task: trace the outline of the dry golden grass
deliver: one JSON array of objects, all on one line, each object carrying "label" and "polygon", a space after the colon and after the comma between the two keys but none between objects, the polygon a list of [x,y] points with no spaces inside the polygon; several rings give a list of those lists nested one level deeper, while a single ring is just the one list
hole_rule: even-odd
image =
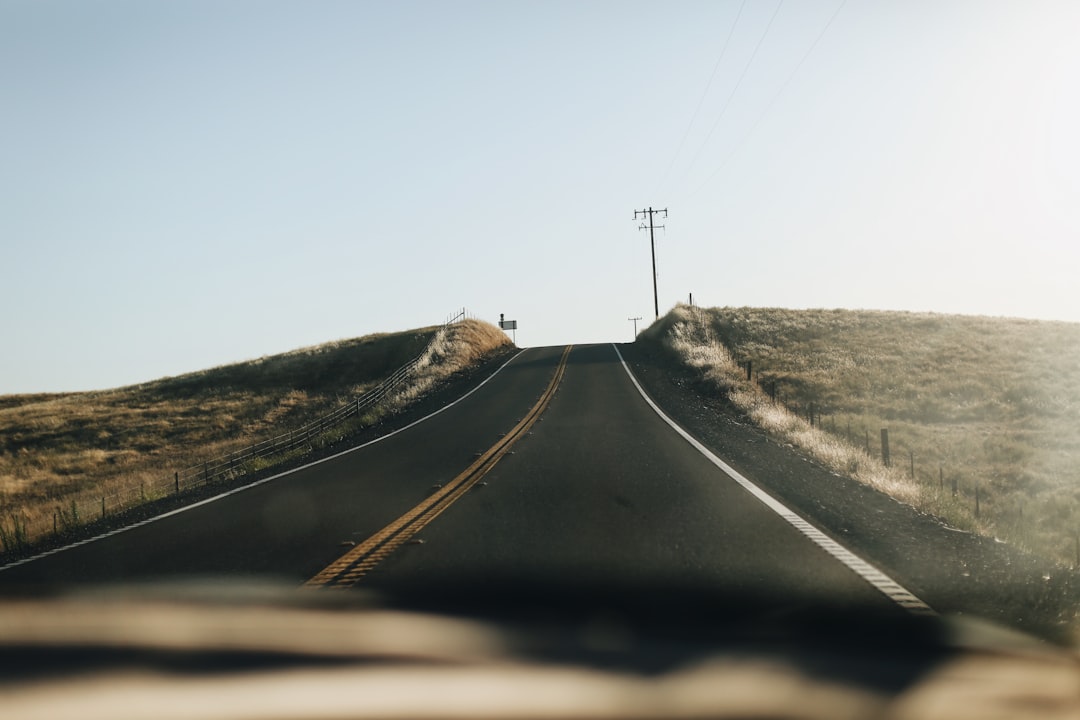
[{"label": "dry golden grass", "polygon": [[157,497],[178,471],[246,446],[309,421],[353,399],[423,352],[415,374],[366,419],[403,407],[445,377],[473,363],[509,341],[504,332],[486,323],[469,319],[442,329],[434,327],[393,334],[378,334],[301,349],[292,352],[124,388],[94,392],[0,397],[0,541],[11,545],[17,532],[30,541],[52,532],[54,523],[93,519],[103,496],[108,506]]},{"label": "dry golden grass", "polygon": [[[1080,324],[918,313],[734,308],[699,309],[681,306],[642,333],[665,344],[772,435],[802,449],[832,469],[862,481],[957,526],[995,536],[1064,563],[1076,563],[1076,539],[1080,523]],[[892,467],[885,467],[880,456],[880,429],[889,429]],[[753,363],[754,382],[746,381],[745,361]],[[779,403],[769,396],[775,386]],[[807,421],[812,407],[816,423]]]},{"label": "dry golden grass", "polygon": [[467,319],[449,327],[448,331],[437,335],[427,349],[417,368],[413,381],[397,395],[397,403],[406,403],[428,391],[433,385],[455,373],[472,365],[496,350],[511,343],[504,331],[491,324],[471,319]]}]

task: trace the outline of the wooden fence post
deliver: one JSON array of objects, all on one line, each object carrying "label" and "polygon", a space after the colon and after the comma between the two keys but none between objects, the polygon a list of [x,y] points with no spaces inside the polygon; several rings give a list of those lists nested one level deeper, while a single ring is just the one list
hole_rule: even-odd
[{"label": "wooden fence post", "polygon": [[891,467],[890,453],[889,448],[888,431],[886,428],[882,428],[880,432],[881,438],[881,449],[883,462],[886,467]]}]

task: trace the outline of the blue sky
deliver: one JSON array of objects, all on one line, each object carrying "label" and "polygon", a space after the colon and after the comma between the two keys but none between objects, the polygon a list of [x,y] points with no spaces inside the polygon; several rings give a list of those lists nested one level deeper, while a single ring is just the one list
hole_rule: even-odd
[{"label": "blue sky", "polygon": [[1080,320],[1080,132],[1080,4],[1072,0],[716,0],[709,2],[284,2],[0,0],[0,300],[5,308],[0,393],[110,388],[357,335],[435,324],[462,305],[481,319],[516,318],[522,346],[631,339],[633,316],[652,317],[649,242],[632,213],[649,205],[670,210],[656,239],[661,313],[690,294],[705,305],[877,308]]}]

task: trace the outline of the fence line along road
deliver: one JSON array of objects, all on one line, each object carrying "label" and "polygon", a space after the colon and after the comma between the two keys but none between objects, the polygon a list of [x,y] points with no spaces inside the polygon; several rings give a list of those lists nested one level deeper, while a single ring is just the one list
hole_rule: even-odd
[{"label": "fence line along road", "polygon": [[[471,316],[464,307],[450,314],[434,334],[422,352],[397,369],[375,387],[338,408],[301,426],[262,441],[175,472],[172,478],[163,478],[159,484],[102,496],[91,501],[70,500],[66,507],[61,505],[53,513],[53,534],[69,530],[82,524],[169,494],[176,494],[194,487],[233,479],[275,464],[269,459],[277,457],[281,459],[291,453],[306,455],[313,449],[313,443],[321,436],[380,404],[411,377],[420,361],[429,353],[433,345],[445,329]],[[45,536],[48,532],[32,533],[17,518],[13,518],[14,526],[9,533],[0,521],[4,550],[9,550]],[[263,466],[259,460],[267,460]]]},{"label": "fence line along road", "polygon": [[447,319],[425,347],[423,351],[396,370],[376,387],[337,409],[288,432],[180,471],[174,479],[180,489],[200,484],[204,484],[236,474],[237,468],[258,459],[288,453],[299,448],[309,448],[311,441],[379,403],[409,378],[422,358],[427,354],[442,330],[464,319],[467,314],[463,307]]}]

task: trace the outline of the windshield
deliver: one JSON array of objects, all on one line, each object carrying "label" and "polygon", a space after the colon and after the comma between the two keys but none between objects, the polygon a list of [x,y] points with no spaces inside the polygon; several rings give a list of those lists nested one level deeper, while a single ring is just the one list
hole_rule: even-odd
[{"label": "windshield", "polygon": [[971,617],[1060,646],[1075,647],[1080,567],[1080,310],[1073,271],[1080,263],[1079,6],[1072,2],[885,2],[742,0],[718,3],[0,2],[0,135],[5,335],[0,361],[0,594],[9,600],[116,587],[229,588],[271,585],[294,603],[331,596],[397,609],[496,619],[524,610],[530,619],[579,609],[677,625],[767,632],[804,613],[876,618],[867,627]]}]

